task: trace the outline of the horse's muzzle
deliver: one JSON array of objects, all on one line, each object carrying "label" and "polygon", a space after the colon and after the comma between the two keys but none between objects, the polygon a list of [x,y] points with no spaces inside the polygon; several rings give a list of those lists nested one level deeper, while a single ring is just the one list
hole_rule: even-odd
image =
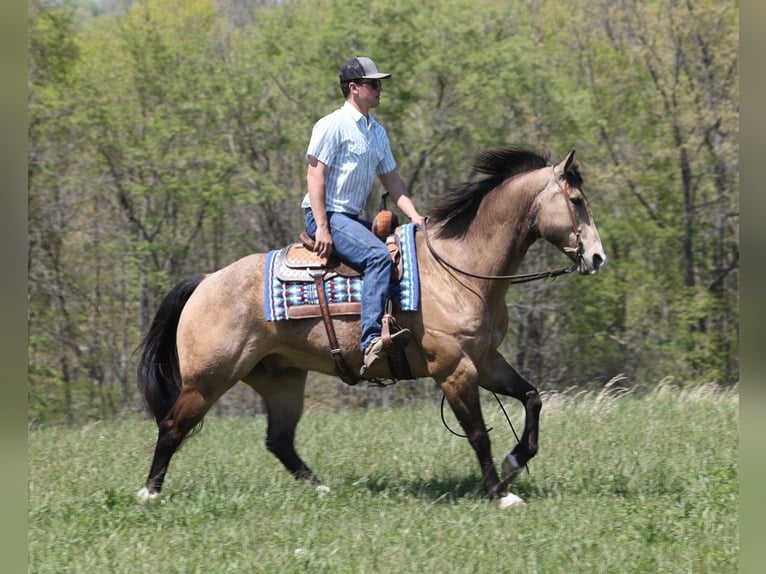
[{"label": "horse's muzzle", "polygon": [[600,253],[594,253],[589,260],[585,256],[580,256],[577,263],[578,272],[583,275],[596,274],[606,263],[606,256]]}]

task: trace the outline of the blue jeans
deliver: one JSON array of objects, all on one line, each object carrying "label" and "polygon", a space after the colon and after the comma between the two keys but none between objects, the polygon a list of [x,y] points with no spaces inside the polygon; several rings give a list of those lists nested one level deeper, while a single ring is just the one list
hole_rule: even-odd
[{"label": "blue jeans", "polygon": [[[363,351],[370,345],[373,339],[380,336],[382,327],[382,319],[388,294],[393,265],[387,248],[384,243],[370,231],[370,223],[352,215],[338,212],[327,212],[334,253],[343,261],[361,271],[364,275],[362,294],[361,325],[361,335],[360,346]],[[316,231],[316,223],[312,213],[309,209],[305,217],[306,232],[314,239]]]}]

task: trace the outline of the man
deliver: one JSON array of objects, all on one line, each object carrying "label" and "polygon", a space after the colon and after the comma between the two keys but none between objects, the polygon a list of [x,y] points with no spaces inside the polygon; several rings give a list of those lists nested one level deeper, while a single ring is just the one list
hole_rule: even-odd
[{"label": "man", "polygon": [[[386,351],[381,340],[382,323],[392,270],[392,264],[387,247],[370,230],[370,222],[359,220],[376,175],[397,206],[415,224],[422,225],[423,220],[409,196],[404,182],[397,172],[386,131],[368,111],[379,105],[382,88],[381,80],[391,76],[379,71],[375,63],[368,57],[356,57],[347,61],[340,70],[340,87],[346,101],[341,108],[320,119],[314,126],[307,152],[307,193],[301,205],[306,211],[305,221],[307,233],[315,240],[315,253],[326,258],[334,251],[338,257],[363,272],[365,279],[363,284],[360,346],[364,354],[360,377],[386,358]],[[402,329],[391,336],[397,350],[404,349],[411,338],[410,330]]]}]

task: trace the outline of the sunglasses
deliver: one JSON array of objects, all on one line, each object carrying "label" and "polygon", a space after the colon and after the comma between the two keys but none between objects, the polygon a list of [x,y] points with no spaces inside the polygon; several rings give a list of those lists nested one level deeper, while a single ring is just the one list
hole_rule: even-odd
[{"label": "sunglasses", "polygon": [[381,80],[377,79],[372,80],[364,80],[354,81],[355,84],[360,85],[365,85],[369,86],[372,90],[378,90],[382,88]]}]

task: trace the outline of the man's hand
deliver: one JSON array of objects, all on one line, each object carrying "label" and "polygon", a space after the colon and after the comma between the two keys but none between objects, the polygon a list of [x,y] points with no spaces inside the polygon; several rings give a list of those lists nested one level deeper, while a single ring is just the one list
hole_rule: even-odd
[{"label": "man's hand", "polygon": [[315,245],[314,252],[321,257],[328,258],[333,250],[333,242],[329,227],[328,218],[325,205],[326,194],[325,185],[325,174],[327,166],[312,156],[308,156],[307,183],[309,199],[312,211],[317,227],[315,235]]},{"label": "man's hand", "polygon": [[406,185],[398,173],[396,169],[379,176],[384,187],[398,208],[414,223],[419,227],[423,229],[423,218],[418,211],[408,194]]},{"label": "man's hand", "polygon": [[329,228],[322,227],[318,227],[315,236],[315,243],[314,252],[321,257],[328,258],[332,254],[333,248],[333,240]]}]

